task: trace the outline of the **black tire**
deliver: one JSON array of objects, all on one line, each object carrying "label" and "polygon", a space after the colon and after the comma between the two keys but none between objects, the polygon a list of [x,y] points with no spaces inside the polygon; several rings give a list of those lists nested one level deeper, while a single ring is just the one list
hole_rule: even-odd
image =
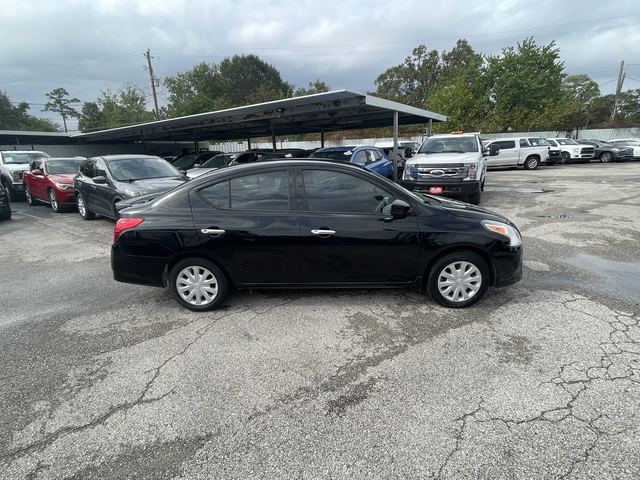
[{"label": "black tire", "polygon": [[[468,251],[458,251],[446,255],[436,260],[429,273],[427,285],[427,291],[430,297],[438,303],[446,307],[453,308],[463,308],[471,305],[480,300],[485,294],[488,288],[490,281],[490,271],[484,259],[474,252]],[[439,279],[447,280],[443,273],[449,266],[461,262],[465,262],[474,266],[479,273],[479,279],[480,283],[476,292],[466,300],[462,300],[455,301],[441,292],[440,287],[438,283]],[[469,288],[463,293],[468,295]],[[455,283],[451,286],[458,286]],[[464,284],[459,286],[464,288]],[[470,277],[473,279],[478,277]]]},{"label": "black tire", "polygon": [[36,200],[33,197],[27,184],[24,187],[24,191],[26,203],[30,206],[34,206],[36,204]]},{"label": "black tire", "polygon": [[55,195],[55,193],[52,189],[48,189],[48,192],[47,192],[52,210],[56,213],[60,213],[61,211],[61,207],[59,204]]},{"label": "black tire", "polygon": [[481,192],[479,191],[474,193],[473,193],[468,196],[468,203],[474,204],[475,205],[479,205],[481,196]]},{"label": "black tire", "polygon": [[[195,257],[191,257],[182,260],[176,263],[171,270],[169,274],[169,287],[177,302],[183,307],[193,311],[205,311],[212,310],[219,306],[227,296],[228,290],[228,281],[224,273],[212,262],[203,258]],[[205,281],[211,281],[210,273],[213,278],[213,283],[208,284],[211,289],[214,284],[217,290],[212,299],[206,303],[198,305],[186,300],[178,290],[179,276],[184,280],[182,272],[191,268],[194,269],[204,276]],[[205,298],[203,293],[198,293],[200,299]],[[208,274],[207,272],[201,270],[208,270]]]},{"label": "black tire", "polygon": [[562,157],[561,163],[563,164],[567,164],[571,163],[571,157],[569,153],[567,152],[561,152],[561,159]]},{"label": "black tire", "polygon": [[605,151],[600,154],[599,159],[601,163],[608,163],[612,161],[613,159],[613,154],[610,152]]},{"label": "black tire", "polygon": [[83,196],[80,194],[78,194],[77,199],[78,207],[78,211],[83,219],[86,220],[91,220],[95,218],[95,213],[91,211],[87,206],[86,208],[86,203]]},{"label": "black tire", "polygon": [[10,208],[7,209],[3,211],[0,211],[0,220],[9,220],[11,217],[12,213]]},{"label": "black tire", "polygon": [[12,188],[11,183],[6,181],[7,180],[3,180],[2,183],[4,187],[6,192],[6,196],[9,201],[11,201],[14,199],[13,196]]},{"label": "black tire", "polygon": [[536,156],[530,156],[525,160],[524,164],[524,168],[527,170],[534,170],[538,168],[539,164],[539,158]]}]

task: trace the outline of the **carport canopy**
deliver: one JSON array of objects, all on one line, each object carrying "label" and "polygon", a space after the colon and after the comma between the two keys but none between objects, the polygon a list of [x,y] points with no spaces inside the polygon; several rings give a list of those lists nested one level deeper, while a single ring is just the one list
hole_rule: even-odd
[{"label": "carport canopy", "polygon": [[434,121],[447,121],[447,116],[370,95],[343,90],[329,92],[286,99],[157,121],[91,132],[70,135],[77,143],[117,143],[137,141],[180,141],[249,139],[253,137],[272,137],[276,136],[385,127],[402,125],[423,123],[430,125]]}]

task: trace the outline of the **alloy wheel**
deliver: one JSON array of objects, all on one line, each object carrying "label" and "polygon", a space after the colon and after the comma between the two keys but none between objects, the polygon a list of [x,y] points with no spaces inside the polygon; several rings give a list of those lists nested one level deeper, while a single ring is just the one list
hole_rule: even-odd
[{"label": "alloy wheel", "polygon": [[59,208],[57,200],[55,194],[53,190],[49,190],[49,197],[51,206],[54,211],[57,212]]},{"label": "alloy wheel", "polygon": [[214,301],[218,294],[218,281],[215,275],[209,269],[195,265],[186,267],[179,272],[176,279],[176,289],[181,298],[186,302],[192,305],[199,306],[207,305]]},{"label": "alloy wheel", "polygon": [[613,155],[609,152],[603,152],[600,157],[600,161],[603,163],[607,163],[611,161],[613,157]]},{"label": "alloy wheel", "polygon": [[469,300],[477,294],[481,287],[483,281],[481,272],[477,266],[472,263],[465,261],[456,261],[445,266],[438,275],[437,285],[438,289],[442,296],[452,302],[463,302]]},{"label": "alloy wheel", "polygon": [[31,194],[30,190],[28,186],[25,186],[25,191],[24,189],[26,200],[28,205],[32,206],[34,202],[33,203],[33,198]]},{"label": "alloy wheel", "polygon": [[86,209],[83,197],[82,196],[78,196],[77,201],[77,207],[80,214],[84,217],[86,214]]}]

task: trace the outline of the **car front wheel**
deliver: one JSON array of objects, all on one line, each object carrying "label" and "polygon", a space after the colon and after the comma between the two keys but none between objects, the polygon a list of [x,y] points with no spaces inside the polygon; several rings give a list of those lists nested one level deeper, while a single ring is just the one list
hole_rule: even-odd
[{"label": "car front wheel", "polygon": [[228,293],[228,283],[225,275],[214,263],[202,258],[187,258],[176,263],[171,270],[169,276],[169,287],[178,303],[182,306],[193,311],[205,311],[214,309],[222,303]]},{"label": "car front wheel", "polygon": [[599,158],[601,163],[609,163],[613,158],[613,156],[611,152],[602,152]]},{"label": "car front wheel", "polygon": [[444,306],[452,308],[461,308],[469,306],[481,299],[487,291],[490,279],[490,273],[486,262],[478,254],[468,251],[461,251],[445,255],[436,261],[429,274],[427,289],[432,299]]},{"label": "car front wheel", "polygon": [[77,205],[78,211],[84,220],[91,220],[95,217],[95,213],[90,210],[86,205],[84,197],[80,193],[77,198]]}]

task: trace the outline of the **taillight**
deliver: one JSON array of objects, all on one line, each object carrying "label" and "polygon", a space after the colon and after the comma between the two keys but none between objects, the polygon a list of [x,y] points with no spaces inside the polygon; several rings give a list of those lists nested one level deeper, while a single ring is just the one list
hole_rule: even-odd
[{"label": "taillight", "polygon": [[144,220],[144,218],[128,217],[130,218],[124,218],[118,219],[115,225],[113,235],[113,243],[115,244],[119,238],[122,233],[127,230],[135,227],[141,224]]}]

